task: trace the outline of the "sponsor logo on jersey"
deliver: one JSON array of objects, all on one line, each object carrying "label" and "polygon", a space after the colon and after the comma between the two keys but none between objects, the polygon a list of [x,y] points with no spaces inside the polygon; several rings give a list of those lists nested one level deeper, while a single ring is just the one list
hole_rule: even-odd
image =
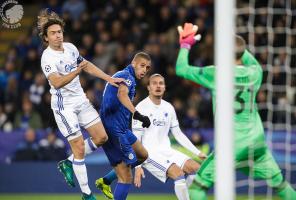
[{"label": "sponsor logo on jersey", "polygon": [[65,70],[66,72],[70,72],[74,69],[76,68],[76,67],[72,65],[66,64],[65,66]]},{"label": "sponsor logo on jersey", "polygon": [[161,120],[153,119],[153,124],[156,126],[165,126],[166,122],[163,120]]}]

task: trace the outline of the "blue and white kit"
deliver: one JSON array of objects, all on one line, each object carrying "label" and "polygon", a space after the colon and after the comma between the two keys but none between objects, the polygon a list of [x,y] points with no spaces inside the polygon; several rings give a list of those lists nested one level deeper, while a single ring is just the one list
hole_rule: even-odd
[{"label": "blue and white kit", "polygon": [[151,124],[149,128],[144,129],[141,122],[136,120],[132,120],[132,128],[133,132],[141,142],[148,152],[149,157],[141,166],[145,168],[153,175],[161,181],[166,183],[167,177],[167,171],[172,164],[176,164],[178,166],[182,169],[186,161],[190,159],[188,156],[172,148],[169,137],[169,133],[171,132],[177,141],[184,147],[197,155],[201,152],[189,141],[189,140],[182,132],[179,127],[178,121],[174,107],[168,102],[162,99],[160,105],[155,105],[151,100],[149,96],[139,103],[136,107],[137,110],[144,115],[148,116],[150,118]]},{"label": "blue and white kit", "polygon": [[[93,107],[87,98],[82,88],[79,80],[79,76],[76,76],[71,82],[59,89],[55,89],[49,80],[51,99],[51,107],[53,111],[56,122],[61,133],[69,140],[73,139],[81,135],[80,128],[81,127],[87,128],[95,124],[100,122],[100,118],[97,112]],[[57,73],[61,75],[66,75],[71,72],[76,70],[78,65],[83,59],[79,54],[78,50],[73,44],[69,43],[63,43],[63,47],[64,51],[57,51],[52,49],[48,47],[44,50],[41,59],[41,66],[44,73],[47,79],[53,73]]]}]

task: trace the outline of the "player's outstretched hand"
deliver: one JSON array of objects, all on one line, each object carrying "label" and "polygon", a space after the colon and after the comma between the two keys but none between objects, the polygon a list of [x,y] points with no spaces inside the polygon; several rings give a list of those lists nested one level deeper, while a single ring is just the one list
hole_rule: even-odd
[{"label": "player's outstretched hand", "polygon": [[111,77],[108,81],[110,84],[116,87],[120,87],[119,86],[120,83],[126,81],[122,78],[115,78]]},{"label": "player's outstretched hand", "polygon": [[185,23],[184,26],[185,27],[179,26],[177,28],[179,35],[179,40],[180,46],[181,48],[185,48],[190,49],[192,45],[194,45],[197,40],[198,42],[201,38],[201,35],[199,34],[196,35],[198,28],[198,26],[191,23]]},{"label": "player's outstretched hand", "polygon": [[199,158],[203,160],[207,158],[207,155],[201,152],[200,152],[198,156]]},{"label": "player's outstretched hand", "polygon": [[82,71],[83,70],[87,67],[88,63],[88,61],[84,60],[83,61],[78,64],[80,65],[78,65],[76,70],[74,71],[78,74],[77,75],[81,73]]},{"label": "player's outstretched hand", "polygon": [[133,114],[133,119],[138,120],[142,122],[142,126],[143,128],[147,128],[149,127],[151,123],[149,117],[141,114],[137,111],[136,110]]},{"label": "player's outstretched hand", "polygon": [[144,169],[143,171],[142,167],[136,167],[135,170],[134,185],[137,187],[141,187],[141,179],[144,178],[145,178]]}]

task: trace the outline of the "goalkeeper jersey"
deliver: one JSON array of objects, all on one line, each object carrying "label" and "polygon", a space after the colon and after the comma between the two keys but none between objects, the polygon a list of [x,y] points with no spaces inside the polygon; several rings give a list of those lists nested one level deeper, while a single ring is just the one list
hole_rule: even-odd
[{"label": "goalkeeper jersey", "polygon": [[[242,60],[243,66],[234,66],[234,87],[235,85],[234,94],[234,110],[235,108],[234,117],[234,125],[235,131],[245,132],[247,133],[251,130],[257,129],[255,132],[259,132],[263,133],[263,128],[261,120],[257,111],[256,100],[256,95],[261,85],[262,79],[262,69],[260,65],[254,57],[246,50],[242,56]],[[215,78],[215,73],[216,67],[214,66],[199,67],[195,66],[190,66],[188,63],[188,58],[189,50],[181,47],[178,57],[176,65],[176,71],[177,75],[185,78],[201,85],[210,89],[212,93],[213,101],[213,109],[215,114],[216,97]]]}]

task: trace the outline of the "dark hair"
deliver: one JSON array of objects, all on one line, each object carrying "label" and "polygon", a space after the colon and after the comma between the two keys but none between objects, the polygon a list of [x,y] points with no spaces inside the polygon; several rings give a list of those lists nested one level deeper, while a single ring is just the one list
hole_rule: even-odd
[{"label": "dark hair", "polygon": [[39,32],[39,36],[42,38],[43,42],[47,44],[48,43],[45,39],[45,36],[47,36],[47,31],[49,26],[56,24],[61,26],[62,30],[64,30],[65,23],[63,19],[59,17],[56,13],[52,11],[48,11],[48,9],[43,9],[45,10],[41,10],[40,14],[38,16],[38,21],[37,23]]},{"label": "dark hair", "polygon": [[150,55],[144,52],[140,52],[136,53],[133,59],[134,60],[138,59],[139,58],[143,58],[149,61],[151,61],[151,59]]},{"label": "dark hair", "polygon": [[239,58],[240,60],[246,48],[246,43],[244,39],[240,36],[239,35],[235,35],[235,45],[236,43],[235,47],[236,57],[237,61]]}]

